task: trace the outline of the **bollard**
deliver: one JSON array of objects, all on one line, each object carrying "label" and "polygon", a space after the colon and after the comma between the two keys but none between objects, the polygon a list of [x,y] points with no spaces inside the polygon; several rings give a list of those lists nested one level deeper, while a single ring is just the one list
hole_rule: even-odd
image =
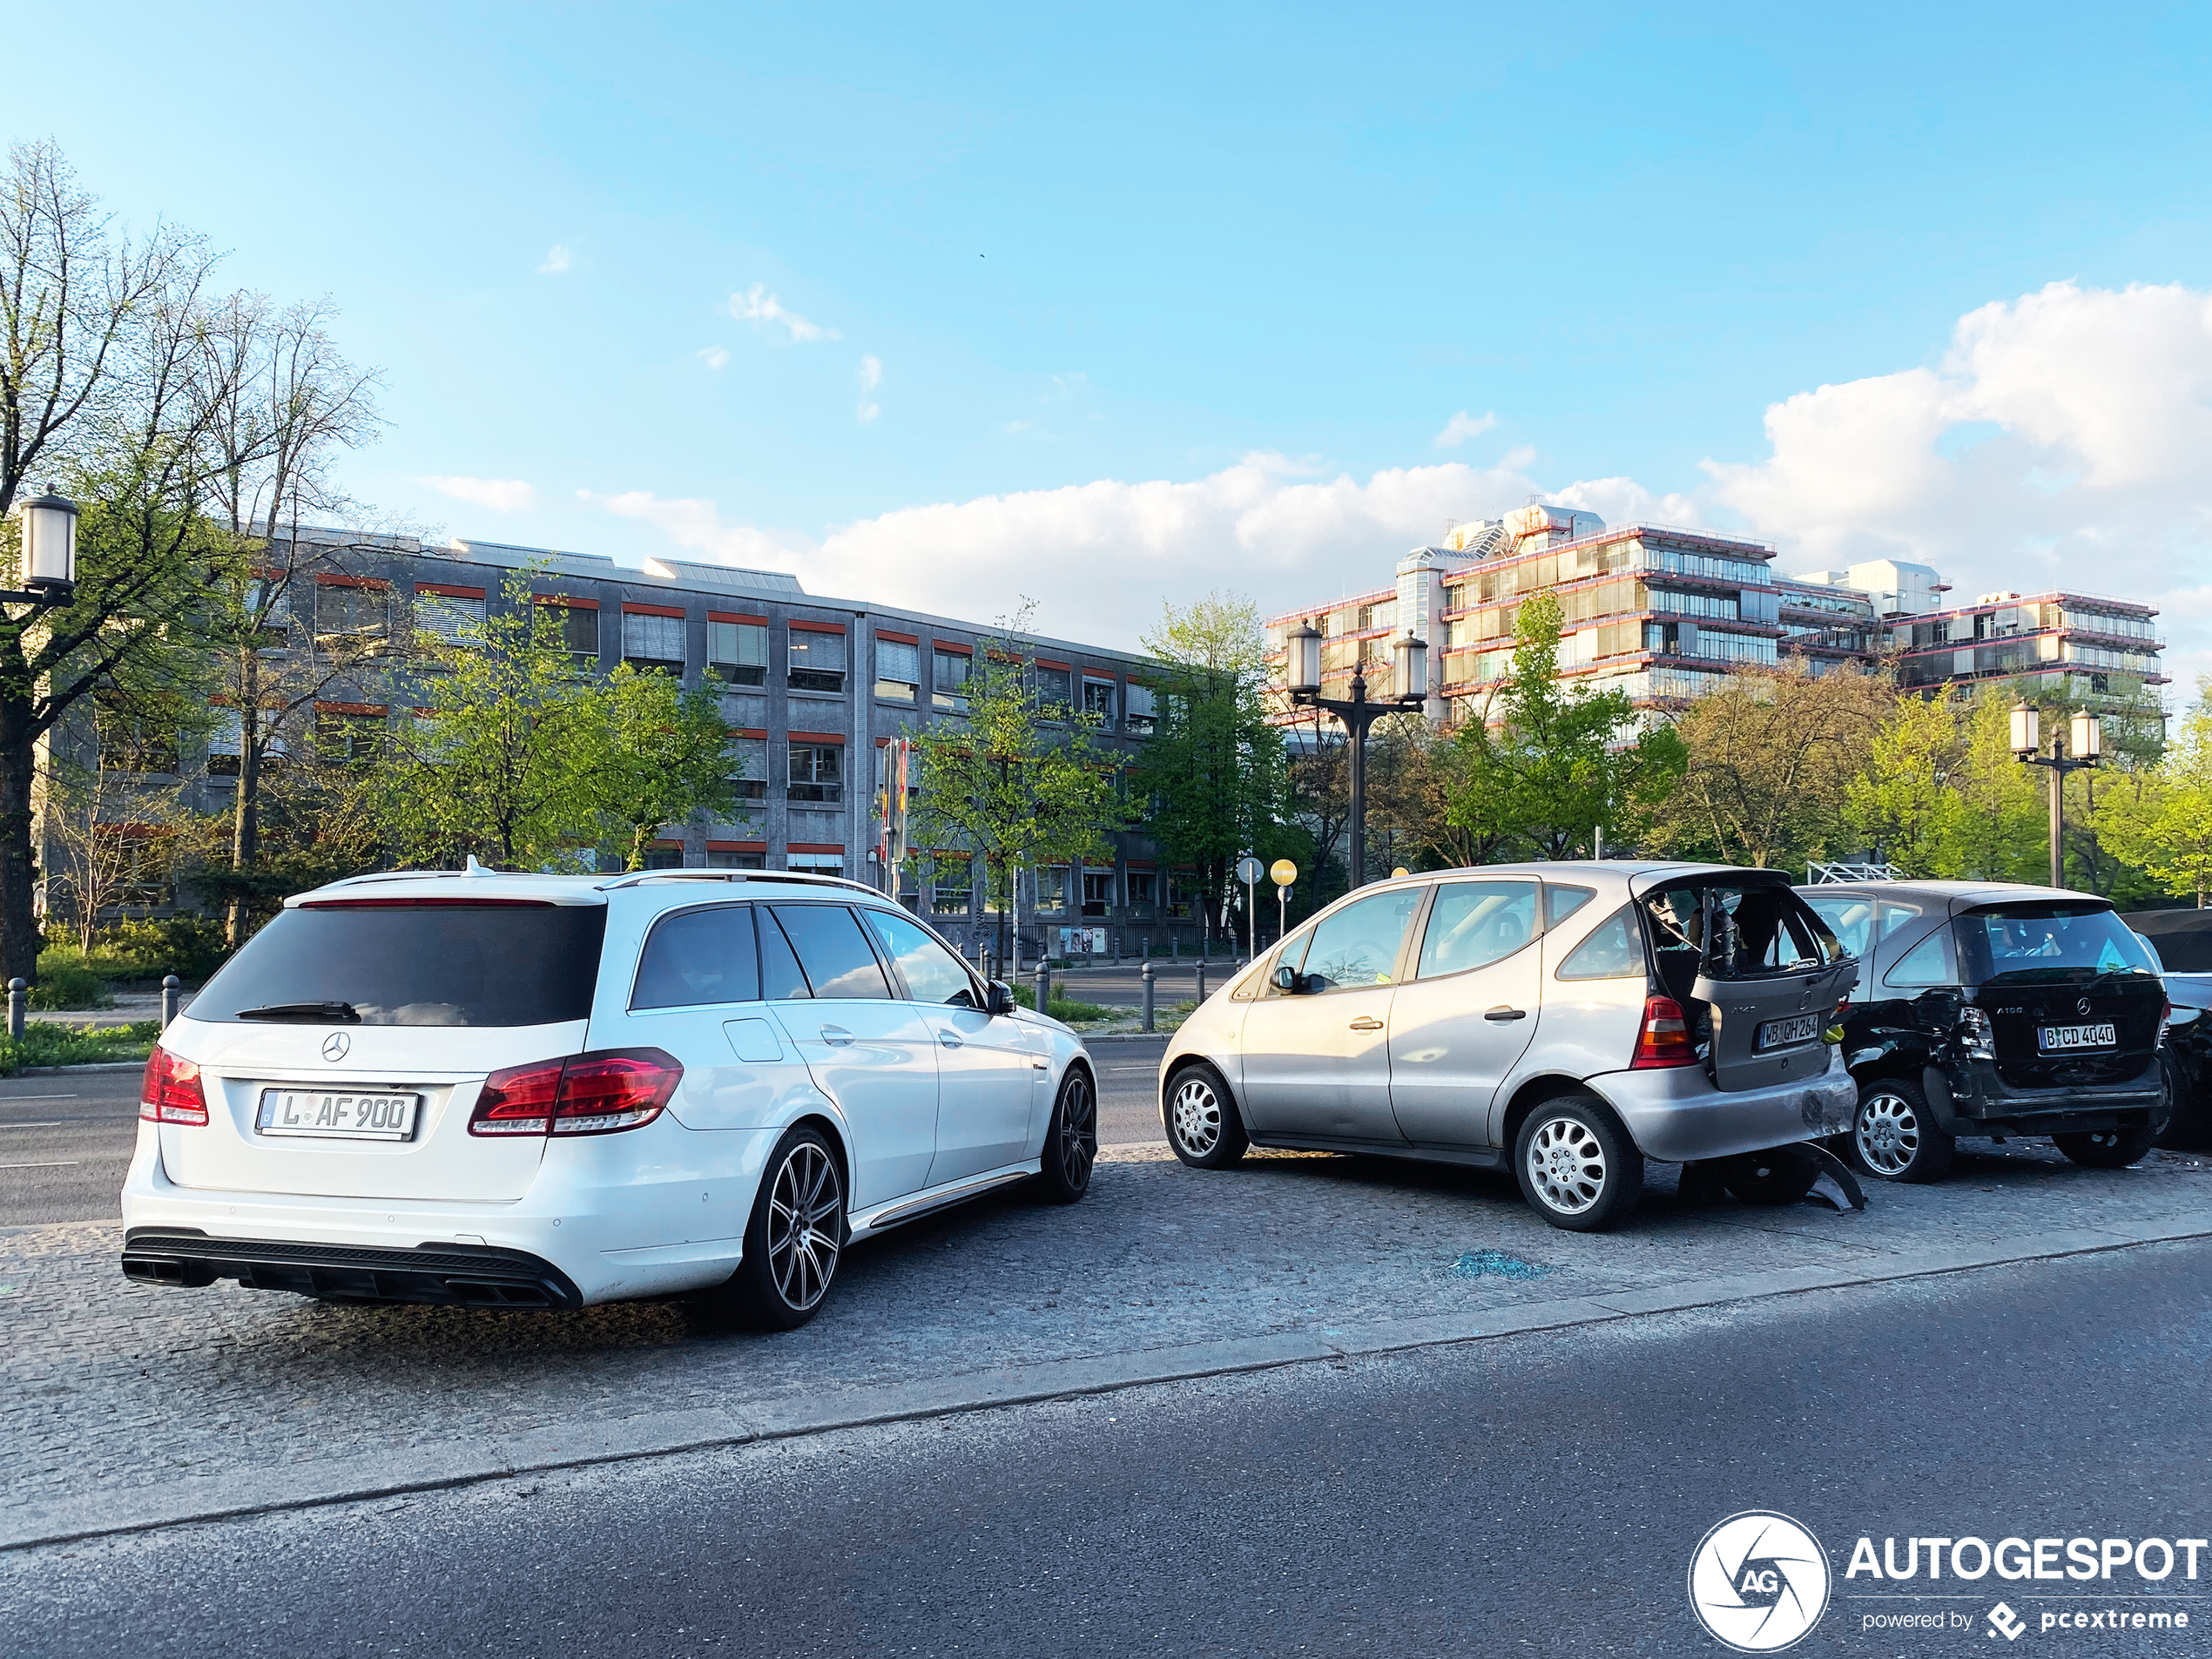
[{"label": "bollard", "polygon": [[1170,961],[1179,961],[1179,933],[1170,929]]},{"label": "bollard", "polygon": [[181,982],[178,975],[172,973],[165,976],[162,981],[161,1003],[161,1023],[164,1029],[177,1018],[179,1010]]},{"label": "bollard", "polygon": [[1143,962],[1141,969],[1143,1014],[1143,1030],[1149,1035],[1155,1030],[1155,971],[1149,957]]},{"label": "bollard", "polygon": [[1034,976],[1034,993],[1035,997],[1037,1011],[1042,1014],[1048,1014],[1050,997],[1050,965],[1049,958],[1040,956],[1035,966]]},{"label": "bollard", "polygon": [[1202,1005],[1207,999],[1208,995],[1207,980],[1207,963],[1202,957],[1196,965],[1196,1002]]},{"label": "bollard", "polygon": [[24,1035],[27,988],[26,981],[21,977],[10,978],[8,985],[7,1031],[10,1038],[19,1039]]}]

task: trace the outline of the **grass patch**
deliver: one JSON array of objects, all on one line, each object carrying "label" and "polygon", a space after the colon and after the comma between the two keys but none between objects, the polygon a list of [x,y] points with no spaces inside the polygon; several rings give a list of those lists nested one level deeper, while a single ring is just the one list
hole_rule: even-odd
[{"label": "grass patch", "polygon": [[[1059,995],[1056,990],[1050,999],[1047,1012],[1050,1017],[1069,1023],[1105,1020],[1113,1016],[1117,1011],[1103,1006],[1073,1000]],[[1017,1003],[1026,1008],[1035,1009],[1035,1001],[1033,988],[1017,985],[1014,988]]]},{"label": "grass patch", "polygon": [[159,1021],[143,1021],[110,1027],[76,1028],[47,1022],[28,1022],[21,1039],[0,1035],[0,1076],[10,1076],[26,1067],[57,1066],[145,1059],[160,1033]]}]

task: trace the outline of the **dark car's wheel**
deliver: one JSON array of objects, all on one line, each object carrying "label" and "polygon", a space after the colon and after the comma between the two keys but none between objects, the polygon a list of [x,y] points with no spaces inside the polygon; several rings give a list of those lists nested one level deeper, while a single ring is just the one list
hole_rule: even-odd
[{"label": "dark car's wheel", "polygon": [[1525,1200],[1550,1224],[1568,1231],[1596,1231],[1612,1225],[1633,1211],[1642,1191],[1643,1160],[1641,1152],[1606,1110],[1586,1100],[1569,1096],[1541,1103],[1525,1120],[1515,1139],[1514,1168]]},{"label": "dark car's wheel", "polygon": [[1781,1206],[1793,1204],[1807,1196],[1820,1175],[1818,1163],[1795,1147],[1786,1146],[1730,1157],[1722,1162],[1720,1175],[1729,1192],[1744,1204],[1760,1206]]},{"label": "dark car's wheel", "polygon": [[1171,1148],[1179,1160],[1194,1168],[1218,1170],[1239,1161],[1250,1144],[1238,1112],[1221,1076],[1211,1066],[1198,1062],[1182,1069],[1170,1076],[1163,1101],[1163,1117]]},{"label": "dark car's wheel", "polygon": [[824,1137],[813,1129],[799,1125],[785,1134],[768,1161],[745,1237],[742,1264],[714,1298],[732,1320],[759,1329],[786,1331],[806,1324],[819,1310],[833,1285],[848,1232],[841,1172],[836,1156]]},{"label": "dark car's wheel", "polygon": [[2153,1146],[2155,1130],[2148,1127],[2054,1135],[2054,1143],[2065,1156],[2078,1164],[2091,1168],[2116,1169],[2129,1167],[2141,1161]]},{"label": "dark car's wheel", "polygon": [[2169,1052],[2163,1057],[2162,1069],[2167,1089],[2169,1116],[2154,1144],[2171,1150],[2196,1150],[2212,1143],[2212,1104],[2191,1089],[2187,1069]]},{"label": "dark car's wheel", "polygon": [[1073,1203],[1082,1197],[1089,1186],[1097,1150],[1097,1124],[1096,1098],[1089,1075],[1079,1066],[1071,1065],[1064,1076],[1046,1133],[1035,1188],[1039,1195],[1054,1203]]},{"label": "dark car's wheel", "polygon": [[1920,1086],[1905,1079],[1882,1078],[1862,1083],[1847,1149],[1851,1160],[1862,1172],[1885,1180],[1907,1183],[1931,1183],[1947,1172],[1955,1151],[1955,1139],[1937,1125]]}]

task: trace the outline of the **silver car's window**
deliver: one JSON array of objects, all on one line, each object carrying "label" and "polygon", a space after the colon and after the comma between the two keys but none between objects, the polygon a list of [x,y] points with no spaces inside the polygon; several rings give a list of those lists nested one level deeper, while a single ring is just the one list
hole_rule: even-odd
[{"label": "silver car's window", "polygon": [[1555,927],[1573,915],[1596,896],[1594,889],[1586,887],[1566,885],[1547,881],[1545,885],[1547,927]]},{"label": "silver car's window", "polygon": [[1828,926],[1847,954],[1863,958],[1868,947],[1875,911],[1875,900],[1858,895],[1825,896],[1810,894],[1805,895],[1805,902]]},{"label": "silver car's window", "polygon": [[1535,934],[1536,883],[1527,880],[1449,881],[1440,886],[1426,926],[1415,976],[1427,980],[1481,967],[1516,953]]},{"label": "silver car's window", "polygon": [[1647,972],[1642,945],[1629,907],[1625,907],[1602,922],[1566,957],[1555,972],[1555,977],[1562,981],[1642,977]]},{"label": "silver car's window", "polygon": [[1423,887],[1396,887],[1352,903],[1324,919],[1315,927],[1301,969],[1312,993],[1390,983],[1400,947],[1424,893]]},{"label": "silver car's window", "polygon": [[977,1006],[969,974],[950,951],[919,924],[904,916],[870,907],[863,913],[898,968],[912,996],[919,1002],[972,1008]]},{"label": "silver car's window", "polygon": [[751,906],[724,906],[678,913],[658,922],[647,940],[638,970],[631,1007],[638,1009],[757,1001],[759,996],[759,979]]}]

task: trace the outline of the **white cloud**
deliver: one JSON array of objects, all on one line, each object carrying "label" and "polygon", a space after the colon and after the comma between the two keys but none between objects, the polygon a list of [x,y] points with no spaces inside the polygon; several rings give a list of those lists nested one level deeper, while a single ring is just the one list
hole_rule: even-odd
[{"label": "white cloud", "polygon": [[725,368],[730,361],[731,354],[726,347],[718,344],[699,350],[695,354],[709,370],[718,371]]},{"label": "white cloud", "polygon": [[564,245],[556,243],[550,248],[543,260],[536,268],[538,274],[556,275],[567,273],[571,268],[572,260],[570,250]]},{"label": "white cloud", "polygon": [[499,513],[525,509],[536,504],[537,495],[533,486],[524,481],[487,479],[453,475],[433,475],[421,481],[449,497]]},{"label": "white cloud", "polygon": [[826,328],[786,307],[775,294],[767,292],[765,284],[757,283],[743,293],[732,293],[728,300],[729,314],[738,320],[752,322],[759,327],[780,326],[792,342],[806,342],[840,338],[837,329]]},{"label": "white cloud", "polygon": [[861,393],[856,409],[856,419],[864,423],[874,421],[880,414],[880,406],[873,398],[873,395],[882,381],[882,365],[880,359],[871,354],[863,354],[856,374]]},{"label": "white cloud", "polygon": [[1487,412],[1478,417],[1470,416],[1465,409],[1455,413],[1433,440],[1433,448],[1457,448],[1467,440],[1487,431],[1497,426],[1498,419],[1494,413]]},{"label": "white cloud", "polygon": [[1866,558],[1897,557],[1935,564],[1966,599],[1985,591],[2070,587],[2158,604],[2178,691],[2212,665],[2212,295],[2170,285],[2103,291],[2060,281],[2013,301],[1987,304],[1961,317],[1939,363],[1802,392],[1766,410],[1770,456],[1752,464],[1706,462],[1713,499],[1782,545],[1784,569],[1821,568]]},{"label": "white cloud", "polygon": [[[868,596],[943,615],[989,620],[1011,612],[1024,595],[1039,600],[1038,627],[1047,633],[1129,644],[1157,622],[1162,604],[1221,585],[1252,595],[1270,612],[1382,584],[1406,549],[1437,539],[1447,519],[1495,516],[1523,502],[1537,486],[1522,473],[1452,463],[1326,477],[1280,455],[1260,454],[1193,481],[1103,481],[894,510],[816,536],[725,524],[711,501],[662,499],[643,491],[582,498],[610,512],[651,523],[691,555],[796,572],[816,594]],[[1581,503],[1656,500],[1675,520],[1692,516],[1681,498],[1653,498],[1622,480],[1573,486],[1555,498]]]}]

